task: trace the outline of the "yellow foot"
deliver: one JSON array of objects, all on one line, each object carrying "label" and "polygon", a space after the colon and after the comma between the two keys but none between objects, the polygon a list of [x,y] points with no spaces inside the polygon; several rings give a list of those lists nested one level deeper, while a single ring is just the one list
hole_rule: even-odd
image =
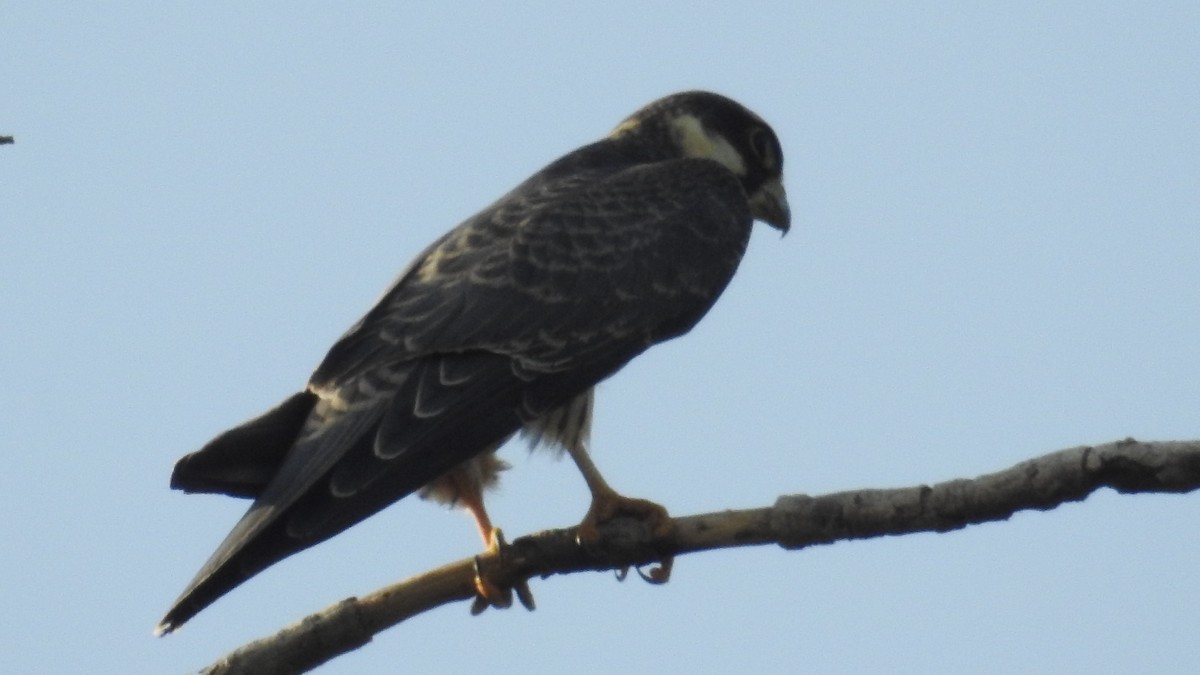
[{"label": "yellow foot", "polygon": [[[669,538],[674,532],[674,524],[664,506],[651,501],[626,497],[608,488],[608,490],[594,492],[592,502],[587,514],[577,529],[577,542],[581,544],[593,543],[600,539],[599,525],[621,516],[633,517],[645,523],[650,529],[655,540]],[[658,566],[651,568],[648,573],[642,573],[639,568],[638,573],[645,581],[658,584],[666,583],[669,579],[674,557],[669,556],[661,560]]]},{"label": "yellow foot", "polygon": [[489,558],[496,562],[503,558],[504,550],[507,546],[500,528],[493,528],[488,539],[488,544],[484,553],[475,557],[474,566],[475,575],[473,580],[476,596],[471,609],[472,615],[478,615],[490,607],[505,609],[512,606],[514,589],[522,605],[531,611],[536,607],[526,580],[522,579],[514,585],[503,587],[489,579],[485,569],[483,558]]},{"label": "yellow foot", "polygon": [[662,505],[646,500],[626,497],[614,491],[609,491],[595,493],[589,510],[577,529],[577,539],[582,543],[594,542],[600,539],[599,525],[620,516],[628,516],[642,521],[650,527],[655,538],[667,538],[673,533],[674,525],[666,509]]}]

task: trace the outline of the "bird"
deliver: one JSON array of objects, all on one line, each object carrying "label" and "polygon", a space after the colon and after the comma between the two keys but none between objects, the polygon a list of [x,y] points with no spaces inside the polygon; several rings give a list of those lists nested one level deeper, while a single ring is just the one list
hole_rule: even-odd
[{"label": "bird", "polygon": [[[487,550],[495,550],[502,540],[484,508],[484,493],[507,467],[495,452],[514,435],[574,459],[593,498],[578,531],[580,540],[596,539],[599,525],[619,514],[645,519],[659,534],[670,530],[666,509],[653,502],[625,497],[608,485],[588,453],[595,386],[650,347],[689,332],[709,310],[731,280],[745,253],[755,220],[787,233],[791,215],[782,179],[783,153],[777,134],[761,117],[727,96],[705,91],[684,91],[652,101],[619,123],[608,135],[555,160],[421,251],[371,309],[334,344],[303,388],[271,410],[225,432],[175,464],[169,485],[188,493],[216,493],[254,501],[167,612],[155,633],[168,634],[242,583],[277,562],[332,537],[412,493],[464,508],[473,516]],[[477,577],[476,588],[488,600],[499,588]]]}]

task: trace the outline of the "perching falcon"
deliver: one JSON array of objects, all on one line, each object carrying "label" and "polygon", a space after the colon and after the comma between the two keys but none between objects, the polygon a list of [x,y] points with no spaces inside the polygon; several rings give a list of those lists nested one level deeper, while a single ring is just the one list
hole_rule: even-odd
[{"label": "perching falcon", "polygon": [[[272,564],[335,535],[415,491],[470,510],[489,548],[499,541],[483,507],[483,493],[505,465],[493,453],[518,431],[530,437],[533,444],[566,449],[582,472],[594,499],[579,536],[595,536],[597,524],[621,511],[665,519],[665,510],[649,502],[621,497],[602,478],[586,453],[594,387],[652,345],[687,333],[711,307],[730,280],[743,256],[755,218],[787,232],[790,215],[781,179],[783,157],[778,139],[766,122],[736,102],[711,92],[684,92],[655,101],[627,118],[608,136],[558,159],[434,242],[414,260],[372,310],[333,346],[304,389],[263,415],[226,432],[177,463],[171,481],[172,488],[253,498],[254,502],[162,619],[157,632],[170,632],[235,587]],[[488,583],[476,581],[485,596]]]}]

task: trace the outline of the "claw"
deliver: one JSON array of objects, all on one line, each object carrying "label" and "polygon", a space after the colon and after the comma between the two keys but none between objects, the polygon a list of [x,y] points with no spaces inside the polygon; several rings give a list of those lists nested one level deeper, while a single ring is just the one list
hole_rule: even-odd
[{"label": "claw", "polygon": [[[674,533],[674,524],[667,511],[662,505],[647,500],[625,497],[609,488],[595,491],[588,513],[577,528],[576,543],[583,545],[596,542],[600,539],[599,525],[621,515],[633,516],[650,526],[655,539],[666,539]],[[636,568],[639,576],[648,583],[661,584],[668,582],[673,564],[673,557],[667,556],[647,573],[643,573],[640,568]],[[616,571],[618,580],[622,580],[627,576],[628,568]]]},{"label": "claw", "polygon": [[657,585],[665,584],[669,580],[674,560],[673,556],[669,556],[662,559],[657,566],[651,567],[648,573],[644,573],[640,567],[635,568],[638,574],[645,582]]},{"label": "claw", "polygon": [[[576,531],[576,544],[586,545],[600,540],[599,525],[619,515],[633,516],[646,524],[651,528],[654,539],[661,540],[671,538],[674,533],[674,524],[665,508],[659,504],[645,500],[626,497],[618,493],[610,487],[592,461],[583,442],[576,442],[566,447],[578,467],[592,495],[592,501],[588,511]],[[647,574],[638,571],[639,576],[651,583],[661,584],[668,580],[674,557],[667,556]],[[623,580],[628,572],[628,567],[617,571],[617,580]]]},{"label": "claw", "polygon": [[536,608],[536,604],[526,579],[522,579],[520,582],[514,585],[513,589],[516,593],[518,599],[524,608],[529,611],[534,611]]},{"label": "claw", "polygon": [[495,607],[499,609],[506,609],[512,605],[512,590],[501,588],[486,578],[482,573],[479,556],[476,556],[474,566],[475,575],[473,579],[476,595],[471,611],[473,615],[477,615],[489,607]]},{"label": "claw", "polygon": [[535,603],[527,582],[524,578],[509,587],[501,587],[488,578],[481,563],[483,557],[488,556],[498,559],[502,558],[507,544],[500,529],[494,527],[489,534],[487,547],[484,553],[474,557],[474,584],[476,595],[471,608],[471,615],[478,615],[490,607],[506,609],[512,606],[514,590],[523,607],[531,611],[535,609]]}]

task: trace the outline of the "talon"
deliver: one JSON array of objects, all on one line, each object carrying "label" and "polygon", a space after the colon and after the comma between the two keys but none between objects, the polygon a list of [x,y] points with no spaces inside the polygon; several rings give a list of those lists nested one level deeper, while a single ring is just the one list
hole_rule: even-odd
[{"label": "talon", "polygon": [[513,587],[520,602],[525,609],[529,611],[534,611],[537,607],[533,596],[528,584],[527,580],[523,579]]},{"label": "talon", "polygon": [[476,556],[474,566],[475,575],[473,580],[476,596],[471,611],[472,615],[477,615],[490,607],[495,607],[499,609],[506,609],[512,605],[512,590],[501,588],[489,580],[483,575],[480,563],[480,556]]},{"label": "talon", "polygon": [[[647,500],[630,498],[619,494],[609,486],[592,461],[581,439],[567,446],[567,450],[578,467],[593,497],[588,511],[576,530],[576,544],[583,545],[597,542],[600,538],[599,525],[619,515],[627,515],[638,519],[650,528],[654,539],[659,540],[670,539],[674,534],[675,525],[664,506]],[[659,562],[658,566],[645,573],[638,569],[638,575],[650,583],[661,584],[668,581],[674,558],[669,556]],[[616,571],[617,580],[622,580],[628,575],[628,566]],[[590,415],[590,392],[586,406]]]},{"label": "talon", "polygon": [[[669,538],[674,532],[674,524],[667,511],[662,505],[646,500],[626,497],[610,489],[595,491],[588,513],[577,528],[576,542],[583,546],[600,540],[599,525],[621,515],[633,516],[649,526],[655,539]],[[673,563],[673,557],[666,557],[646,573],[642,572],[641,568],[635,568],[639,576],[648,583],[663,584],[668,581]],[[624,581],[630,568],[626,567],[615,571],[617,581]]]},{"label": "talon", "polygon": [[638,574],[645,582],[657,585],[666,584],[669,580],[673,565],[674,557],[669,556],[659,561],[658,565],[650,568],[649,573],[644,573],[640,567],[635,568]]},{"label": "talon", "polygon": [[470,612],[471,616],[477,616],[486,610],[490,606],[487,600],[478,595],[474,598]]},{"label": "talon", "polygon": [[523,579],[508,587],[502,587],[487,578],[481,559],[485,556],[490,556],[498,559],[502,558],[507,544],[499,528],[493,528],[487,537],[488,543],[485,552],[474,558],[474,577],[473,582],[476,594],[471,609],[471,615],[478,615],[490,607],[506,609],[512,606],[514,590],[522,605],[531,611],[535,609],[535,603],[527,581]]}]

